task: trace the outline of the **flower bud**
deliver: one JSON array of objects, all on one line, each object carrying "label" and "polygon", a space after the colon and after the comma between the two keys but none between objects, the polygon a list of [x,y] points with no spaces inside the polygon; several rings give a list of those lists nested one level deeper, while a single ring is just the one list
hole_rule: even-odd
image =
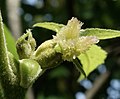
[{"label": "flower bud", "polygon": [[38,62],[34,61],[36,60],[28,59],[21,59],[23,60],[19,60],[20,64],[20,86],[25,87],[23,88],[28,88],[35,80],[38,76],[42,70],[39,65]]},{"label": "flower bud", "polygon": [[47,41],[46,41],[40,45],[34,53],[34,58],[40,65],[42,69],[46,69],[54,67],[60,63],[62,62],[61,54],[56,52],[56,50],[54,48],[56,44],[56,43],[52,41],[54,40],[49,40]]},{"label": "flower bud", "polygon": [[27,30],[27,33],[20,37],[17,41],[16,46],[18,54],[20,59],[26,59],[27,57],[27,59],[31,58],[35,49],[36,45],[35,39],[32,37],[32,34],[30,30]]}]

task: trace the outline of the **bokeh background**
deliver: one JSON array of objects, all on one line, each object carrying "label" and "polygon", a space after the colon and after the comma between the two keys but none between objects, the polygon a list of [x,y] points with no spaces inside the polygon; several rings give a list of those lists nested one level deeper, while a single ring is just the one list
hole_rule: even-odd
[{"label": "bokeh background", "polygon": [[[32,25],[38,22],[50,21],[64,24],[68,23],[66,22],[73,17],[76,17],[84,23],[85,24],[81,27],[84,29],[85,28],[102,28],[120,30],[120,0],[0,0],[0,7],[2,14],[4,22],[10,30],[12,35],[16,39],[26,31],[26,29],[31,28],[33,33],[33,35],[37,42],[37,46],[38,46],[43,42],[46,40],[51,39],[52,37],[55,33],[52,31],[40,28],[33,28]],[[79,82],[77,80],[79,76],[79,72],[78,72],[73,64],[69,62],[64,62],[59,66],[56,68],[50,69],[48,70],[40,77],[38,79],[31,88],[32,92],[30,95],[29,99],[120,99],[120,38],[114,38],[116,39],[112,39],[100,41],[98,45],[99,45],[108,52],[108,56],[104,64],[101,65],[88,76],[88,78]]]}]

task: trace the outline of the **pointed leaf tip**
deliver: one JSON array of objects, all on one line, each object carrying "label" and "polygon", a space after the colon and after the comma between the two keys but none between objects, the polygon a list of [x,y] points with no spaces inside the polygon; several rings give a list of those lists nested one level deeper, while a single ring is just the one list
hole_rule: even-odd
[{"label": "pointed leaf tip", "polygon": [[88,29],[84,29],[80,30],[80,35],[83,36],[95,36],[99,39],[101,40],[114,38],[119,37],[120,37],[120,31],[116,30],[107,29],[93,28],[86,28]]}]

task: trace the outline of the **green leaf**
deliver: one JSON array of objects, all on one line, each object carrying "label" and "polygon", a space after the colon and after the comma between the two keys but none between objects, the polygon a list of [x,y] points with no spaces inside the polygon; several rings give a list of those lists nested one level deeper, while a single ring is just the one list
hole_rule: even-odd
[{"label": "green leaf", "polygon": [[4,31],[6,39],[8,51],[12,53],[16,59],[18,59],[18,55],[16,49],[16,45],[15,40],[6,26],[4,24]]},{"label": "green leaf", "polygon": [[93,28],[89,28],[87,29],[82,29],[80,32],[81,36],[95,36],[99,38],[97,39],[101,39],[100,40],[113,38],[120,37],[120,31],[116,30],[107,29]]},{"label": "green leaf", "polygon": [[32,26],[35,27],[40,27],[44,28],[57,32],[61,31],[59,30],[65,25],[61,24],[60,24],[52,22],[45,22],[41,23],[37,23],[34,25]]},{"label": "green leaf", "polygon": [[[83,66],[83,69],[86,75],[87,76],[101,64],[105,62],[104,61],[107,55],[107,53],[98,46],[96,45],[92,45],[89,50],[84,53],[83,53],[79,56],[78,57],[80,60]],[[80,75],[80,78],[78,79],[79,81],[83,79],[84,77],[84,75]]]}]

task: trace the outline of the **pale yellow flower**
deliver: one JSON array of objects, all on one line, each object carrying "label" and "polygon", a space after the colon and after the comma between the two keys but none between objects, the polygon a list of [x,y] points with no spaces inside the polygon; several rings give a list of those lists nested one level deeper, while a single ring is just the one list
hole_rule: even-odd
[{"label": "pale yellow flower", "polygon": [[68,21],[67,25],[62,28],[56,35],[56,36],[53,37],[54,40],[57,44],[57,48],[58,46],[60,50],[56,50],[61,53],[62,53],[62,56],[63,60],[71,61],[77,57],[79,55],[85,51],[88,50],[89,47],[93,44],[98,43],[99,39],[98,41],[97,37],[93,36],[80,36],[80,31],[81,27],[83,24],[82,22],[78,21],[78,19],[73,17],[72,19]]}]

